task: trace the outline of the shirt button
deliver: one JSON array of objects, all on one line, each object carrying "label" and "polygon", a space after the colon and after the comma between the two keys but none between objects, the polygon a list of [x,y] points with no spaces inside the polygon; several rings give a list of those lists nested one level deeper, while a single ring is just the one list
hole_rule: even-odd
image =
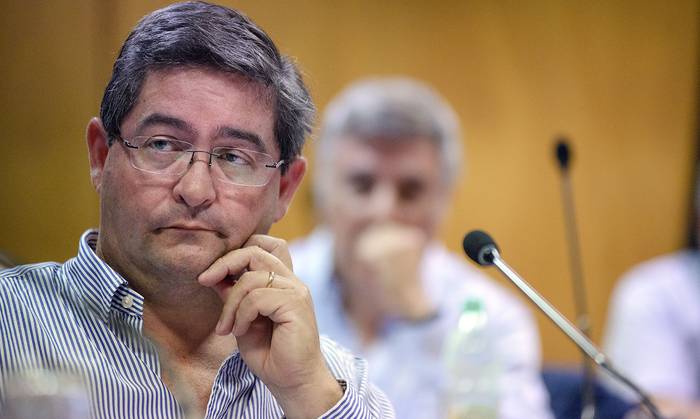
[{"label": "shirt button", "polygon": [[134,300],[132,296],[130,295],[125,295],[122,300],[122,304],[123,308],[128,309],[132,307],[134,303]]}]

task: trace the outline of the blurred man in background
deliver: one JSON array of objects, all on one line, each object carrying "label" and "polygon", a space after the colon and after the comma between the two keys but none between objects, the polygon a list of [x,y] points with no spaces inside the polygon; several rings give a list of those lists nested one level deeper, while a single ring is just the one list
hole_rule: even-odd
[{"label": "blurred man in background", "polygon": [[478,298],[486,308],[491,334],[498,337],[498,356],[503,365],[499,418],[550,418],[547,394],[539,378],[540,352],[537,329],[530,314],[513,296],[466,264],[461,256],[451,254],[435,240],[436,231],[449,204],[452,189],[459,171],[461,156],[459,128],[456,115],[446,102],[429,87],[419,82],[402,78],[360,80],[346,89],[328,106],[316,150],[315,197],[321,224],[309,237],[290,246],[295,268],[311,290],[316,306],[320,331],[368,357],[372,378],[383,386],[401,418],[439,417],[445,394],[445,369],[442,361],[443,347],[447,336],[455,328],[462,306],[467,299]]},{"label": "blurred man in background", "polygon": [[[700,217],[700,170],[696,179],[694,198],[696,223],[692,232],[694,245],[690,248],[656,258],[636,266],[622,277],[616,287],[611,300],[605,340],[606,351],[618,368],[654,398],[662,412],[670,417],[700,419],[700,254],[697,249],[698,221]],[[610,384],[628,398],[635,397],[616,383]]]}]

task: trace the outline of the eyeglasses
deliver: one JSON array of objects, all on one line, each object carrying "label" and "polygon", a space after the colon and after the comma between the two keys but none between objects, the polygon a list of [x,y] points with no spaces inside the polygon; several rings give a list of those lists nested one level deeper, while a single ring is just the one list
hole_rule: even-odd
[{"label": "eyeglasses", "polygon": [[150,173],[177,176],[184,174],[195,160],[195,153],[204,153],[208,155],[208,167],[214,167],[214,172],[218,178],[228,183],[241,186],[262,186],[267,184],[275,173],[274,171],[282,166],[284,160],[275,161],[269,154],[245,149],[229,147],[216,147],[209,151],[195,149],[193,144],[166,136],[138,136],[127,140],[119,137],[128,152],[131,164],[136,169]]}]

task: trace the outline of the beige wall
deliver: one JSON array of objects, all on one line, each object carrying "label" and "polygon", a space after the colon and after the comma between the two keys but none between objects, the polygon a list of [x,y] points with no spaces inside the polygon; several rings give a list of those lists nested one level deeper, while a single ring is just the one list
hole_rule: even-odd
[{"label": "beige wall", "polygon": [[[468,168],[441,236],[452,250],[459,251],[463,233],[475,227],[493,232],[509,261],[569,316],[573,311],[557,172],[552,157],[553,137],[561,133],[571,137],[575,150],[573,181],[595,340],[600,340],[609,294],[617,277],[631,265],[652,256],[678,248],[683,244],[697,122],[699,28],[699,0],[586,2],[559,0],[514,1],[496,0],[426,2],[410,1],[245,1],[231,2],[267,29],[283,51],[298,58],[321,110],[336,91],[354,78],[374,74],[407,74],[432,82],[454,105],[464,126]],[[25,261],[64,260],[75,253],[79,233],[98,222],[97,199],[89,183],[84,131],[88,118],[96,113],[112,62],[122,41],[138,17],[166,2],[79,0],[45,2],[4,1],[0,18],[0,128],[0,246]],[[313,224],[307,180],[287,218],[273,232],[291,240],[309,231]],[[544,318],[539,317],[547,361],[575,361],[578,353]]]}]

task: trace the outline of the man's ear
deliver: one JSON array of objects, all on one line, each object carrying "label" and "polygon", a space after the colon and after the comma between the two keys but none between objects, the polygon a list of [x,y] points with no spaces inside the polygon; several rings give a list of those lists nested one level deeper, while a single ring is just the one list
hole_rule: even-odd
[{"label": "man's ear", "polygon": [[100,119],[94,116],[88,123],[86,132],[88,151],[89,151],[90,173],[92,183],[98,193],[100,192],[104,167],[109,149],[106,132]]},{"label": "man's ear", "polygon": [[303,157],[299,156],[292,161],[287,168],[285,174],[281,176],[279,188],[279,195],[277,204],[277,208],[274,221],[277,222],[285,215],[294,195],[300,184],[306,171],[306,161]]}]

